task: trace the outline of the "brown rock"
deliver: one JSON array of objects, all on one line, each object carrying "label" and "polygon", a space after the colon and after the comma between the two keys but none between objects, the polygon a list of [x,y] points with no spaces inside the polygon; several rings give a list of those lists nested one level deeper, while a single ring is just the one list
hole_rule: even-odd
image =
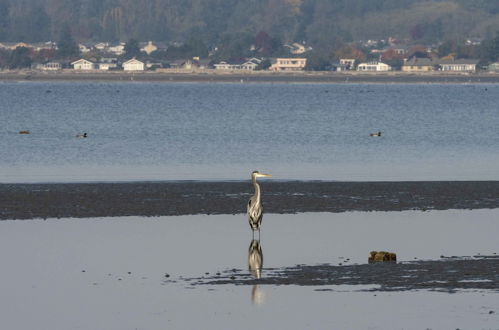
[{"label": "brown rock", "polygon": [[371,251],[369,256],[368,259],[368,263],[385,262],[396,262],[396,254],[391,252],[381,251]]}]

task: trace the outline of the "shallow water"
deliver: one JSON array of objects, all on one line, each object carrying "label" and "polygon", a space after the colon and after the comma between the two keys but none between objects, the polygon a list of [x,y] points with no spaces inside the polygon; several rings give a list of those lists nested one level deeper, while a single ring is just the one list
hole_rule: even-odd
[{"label": "shallow water", "polygon": [[[145,218],[137,217],[115,218],[12,221],[0,221],[0,259],[2,263],[0,311],[3,326],[10,329],[45,328],[56,329],[190,329],[263,328],[311,329],[326,328],[360,329],[493,328],[499,324],[497,292],[481,291],[463,291],[453,294],[423,291],[383,293],[363,292],[367,287],[334,286],[330,287],[264,286],[193,286],[183,278],[234,269],[247,272],[248,248],[251,241],[251,234],[244,215]],[[340,214],[312,213],[289,215],[265,214],[261,238],[265,268],[291,266],[298,264],[342,263],[366,263],[369,250],[383,250],[396,252],[399,260],[437,259],[441,256],[487,254],[497,253],[498,209],[494,210],[458,211],[353,212]],[[325,288],[334,291],[316,291]]]},{"label": "shallow water", "polygon": [[[0,83],[0,182],[207,179],[242,179],[255,169],[270,172],[278,179],[368,180],[499,180],[499,143],[497,105],[499,85],[403,84],[282,84],[132,83],[62,83]],[[90,134],[88,139],[76,139],[75,135],[84,132]],[[381,138],[371,138],[368,133],[383,131]],[[32,134],[20,135],[19,130],[30,130]]]}]

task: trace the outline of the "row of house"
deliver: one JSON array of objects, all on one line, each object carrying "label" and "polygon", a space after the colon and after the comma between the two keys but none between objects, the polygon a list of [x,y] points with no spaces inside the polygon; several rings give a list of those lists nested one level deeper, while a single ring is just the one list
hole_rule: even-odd
[{"label": "row of house", "polygon": [[[261,65],[263,60],[259,58],[242,59],[233,61],[224,61],[214,64],[208,59],[204,60],[194,58],[190,59],[173,61],[167,64],[159,63],[145,63],[136,59],[133,59],[122,64],[123,69],[129,71],[140,71],[157,67],[165,67],[181,69],[210,69],[232,71],[250,71],[255,70]],[[415,57],[405,60],[400,69],[405,72],[426,72],[433,71],[456,72],[476,72],[478,61],[474,59],[442,60]],[[354,59],[340,59],[340,62],[331,66],[337,71],[353,70],[365,72],[381,72],[394,70],[389,65],[381,61],[368,62],[357,64]],[[365,46],[371,47],[371,53],[382,59],[381,54],[390,50],[401,56],[407,55],[411,47],[405,46],[397,40],[391,38],[387,40],[368,41]],[[302,71],[306,68],[307,58],[271,58],[269,71]],[[124,54],[125,43],[112,44],[105,42],[91,44],[79,44],[81,53],[87,53],[95,49],[106,56],[119,56]],[[70,63],[75,70],[107,70],[118,69],[117,58],[103,58],[97,63],[83,59]],[[57,45],[53,42],[35,43],[5,43],[0,43],[0,49],[14,50],[18,47],[32,48],[36,50],[51,49],[56,49]],[[138,45],[143,53],[150,54],[158,50],[165,50],[169,47],[166,43],[149,41]],[[311,48],[299,43],[293,43],[285,46],[293,55],[299,55],[311,50]],[[54,62],[33,64],[34,68],[42,70],[61,70],[61,64]],[[420,47],[424,53],[431,54],[431,47],[424,48]],[[387,47],[374,48],[377,43],[388,44]],[[497,71],[493,63],[489,67],[489,71]]]},{"label": "row of house", "polygon": [[30,44],[22,42],[4,42],[0,43],[0,49],[3,49],[12,51],[19,47],[23,47],[33,49],[36,51],[45,50],[49,50],[56,49],[56,42],[52,42],[48,41],[50,42],[30,43]]},{"label": "row of house", "polygon": [[[194,57],[193,59],[183,60],[177,60],[166,64],[168,68],[190,70],[201,69],[210,69],[230,71],[252,71],[256,70],[263,60],[259,58],[242,59],[229,62],[223,61],[210,66],[210,60],[204,60]],[[79,71],[100,70],[104,71],[109,70],[118,69],[117,58],[102,58],[100,62],[96,63],[86,59],[80,59],[71,63],[72,68]],[[271,65],[268,69],[271,71],[300,71],[304,70],[306,63],[306,58],[279,58],[271,60]],[[143,62],[135,58],[133,58],[121,64],[123,71],[143,71],[150,68],[158,68],[165,66],[161,63],[157,63]],[[57,70],[61,69],[61,64],[53,62],[42,64],[38,64],[33,68],[43,70]]]},{"label": "row of house", "polygon": [[[305,58],[277,58],[275,59],[271,59],[271,64],[268,70],[273,71],[277,71],[281,72],[286,71],[300,71],[304,70],[306,65],[307,59]],[[229,70],[233,71],[242,70],[252,71],[257,69],[257,67],[261,64],[263,60],[258,58],[253,58],[249,59],[245,59],[228,62],[223,61],[214,65],[215,70]]]},{"label": "row of house", "polygon": [[[457,72],[476,72],[479,60],[473,59],[461,59],[453,60],[451,59],[437,60],[426,58],[414,58],[404,61],[400,71],[407,72],[427,72],[434,71]],[[339,65],[336,66],[337,71],[354,70],[365,72],[382,72],[391,71],[394,69],[389,65],[379,61],[375,61],[358,64],[355,68],[355,59],[341,59]]]},{"label": "row of house", "polygon": [[[433,71],[450,72],[476,72],[477,68],[478,60],[471,60],[467,59],[459,60],[435,60],[424,58],[413,58],[404,62],[401,71],[406,72],[429,72]],[[211,66],[209,60],[201,60],[197,58],[185,60],[179,60],[166,64],[168,68],[189,70],[202,69],[212,69],[226,71],[255,71],[262,62],[262,59],[257,58],[243,59],[231,62],[222,61]],[[361,72],[385,72],[394,70],[391,66],[385,63],[377,61],[361,63],[355,66],[355,60],[351,59],[341,59],[339,64],[333,67],[336,71],[355,70]],[[106,71],[120,69],[116,58],[103,58],[97,63],[84,59],[80,59],[71,63],[72,68],[79,71],[98,70]],[[304,71],[307,62],[307,58],[278,58],[272,60],[268,71],[285,72]],[[121,64],[121,68],[125,71],[143,71],[147,69],[151,69],[165,67],[162,63],[156,63],[144,62],[134,58]],[[32,68],[42,70],[61,70],[61,63],[53,62],[41,64],[37,64]],[[488,68],[488,71],[499,72],[499,63],[492,63]]]},{"label": "row of house", "polygon": [[[428,72],[432,71],[453,72],[476,72],[479,60],[475,59],[452,59],[436,60],[425,58],[414,58],[404,62],[401,69],[404,72]],[[355,59],[340,59],[339,64],[333,66],[336,71],[354,70],[362,72],[382,72],[391,71],[394,69],[389,65],[379,61],[366,62],[355,65]],[[306,68],[307,58],[278,58],[271,60],[272,63],[268,70],[273,71],[301,71]],[[220,70],[255,70],[262,61],[261,59],[253,58],[245,61],[235,62],[222,62],[214,65],[215,69]],[[488,68],[492,71],[496,67],[492,65]]]},{"label": "row of house", "polygon": [[[195,56],[193,59],[181,60],[176,60],[168,63],[154,62],[149,61],[145,62],[139,60],[135,58],[131,59],[119,64],[117,58],[102,58],[98,63],[85,59],[80,59],[71,63],[72,68],[80,71],[99,70],[103,71],[121,69],[125,71],[143,71],[147,69],[168,68],[189,70],[200,69],[207,69],[211,68],[210,64],[210,60],[202,60]],[[47,67],[45,70],[49,70]]]},{"label": "row of house", "polygon": [[[81,54],[85,54],[94,51],[105,54],[120,56],[125,54],[125,50],[126,42],[120,42],[114,43],[106,42],[84,42],[78,43],[78,47]],[[0,49],[14,50],[18,47],[23,47],[33,49],[37,51],[44,49],[57,49],[57,43],[50,41],[46,42],[36,43],[14,42],[6,42],[0,43]],[[152,41],[138,43],[140,50],[148,55],[156,51],[166,51],[170,45],[178,46],[182,43],[171,43]],[[301,43],[296,42],[284,45],[291,55],[298,55],[303,54],[312,50],[312,48]],[[254,44],[251,49],[255,51]]]},{"label": "row of house", "polygon": [[[125,47],[126,43],[122,42],[116,43],[101,42],[97,43],[79,43],[78,47],[81,53],[84,54],[94,50],[104,53],[111,54],[118,56],[125,54]],[[33,49],[37,51],[45,49],[57,49],[57,43],[50,41],[48,42],[35,43],[15,42],[6,42],[0,43],[0,49],[14,50],[18,47],[23,47]],[[157,50],[165,50],[169,47],[165,42],[155,42],[149,41],[147,42],[140,42],[139,45],[140,50],[148,55]]]},{"label": "row of house", "polygon": [[[80,52],[83,54],[87,53],[93,50],[96,50],[103,53],[112,54],[119,56],[125,54],[125,47],[126,43],[122,42],[112,44],[108,42],[100,42],[98,43],[82,43],[78,44]],[[163,42],[157,42],[150,41],[146,42],[140,42],[139,47],[141,51],[149,55],[155,51],[161,50],[165,51],[168,47],[168,44]]]},{"label": "row of house", "polygon": [[[71,63],[73,69],[82,71],[97,70],[103,70],[105,71],[117,68],[118,66],[117,62],[113,60],[111,61],[107,61],[105,60],[98,63],[93,62],[85,59],[80,59]],[[145,71],[145,63],[134,58],[133,58],[121,64],[124,71]]]},{"label": "row of house", "polygon": [[450,59],[442,60],[435,60],[427,58],[412,58],[404,63],[402,67],[402,71],[407,72],[426,72],[438,70],[441,71],[445,71],[472,72],[476,72],[479,60],[473,59],[464,59],[454,60]]}]

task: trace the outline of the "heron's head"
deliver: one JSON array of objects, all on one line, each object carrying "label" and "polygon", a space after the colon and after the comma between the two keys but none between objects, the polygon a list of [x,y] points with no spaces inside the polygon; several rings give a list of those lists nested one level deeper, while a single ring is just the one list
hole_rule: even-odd
[{"label": "heron's head", "polygon": [[261,173],[258,171],[253,171],[252,173],[252,177],[256,178],[261,177],[272,177],[272,175],[268,174]]}]

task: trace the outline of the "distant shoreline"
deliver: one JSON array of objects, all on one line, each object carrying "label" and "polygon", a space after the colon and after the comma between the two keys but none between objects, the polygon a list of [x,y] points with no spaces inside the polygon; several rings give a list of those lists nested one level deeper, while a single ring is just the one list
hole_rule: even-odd
[{"label": "distant shoreline", "polygon": [[125,72],[121,71],[101,72],[76,72],[69,69],[55,72],[27,71],[0,71],[0,81],[5,82],[38,81],[44,82],[55,81],[68,81],[83,82],[87,81],[106,82],[201,82],[214,83],[218,82],[225,83],[368,83],[429,83],[446,84],[486,83],[491,84],[499,83],[499,73],[481,73],[477,74],[463,73],[442,73],[438,72],[428,73],[409,73],[403,72],[371,73],[347,72],[343,73],[331,72],[310,72],[280,73],[259,71],[255,72],[221,72],[213,70],[196,71],[166,70],[159,72]]}]

